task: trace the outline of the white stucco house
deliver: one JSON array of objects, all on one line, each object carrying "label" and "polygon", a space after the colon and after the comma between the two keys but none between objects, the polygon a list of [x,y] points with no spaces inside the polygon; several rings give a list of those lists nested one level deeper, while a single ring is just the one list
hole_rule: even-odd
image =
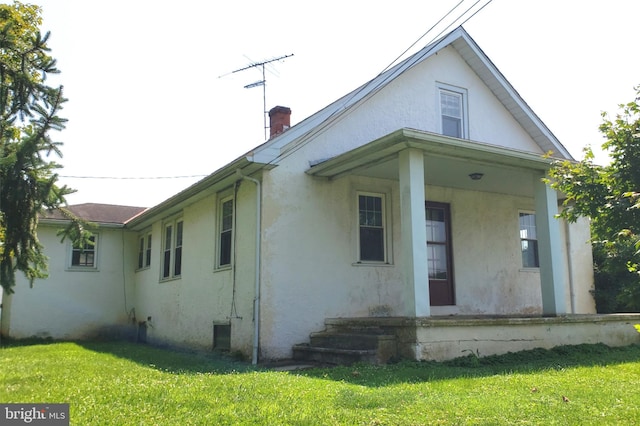
[{"label": "white stucco house", "polygon": [[2,331],[17,338],[35,335],[75,339],[111,330],[134,330],[142,340],[206,349],[217,347],[242,352],[255,361],[291,357],[296,344],[299,351],[329,344],[313,343],[323,330],[349,336],[349,330],[372,331],[394,354],[418,359],[439,359],[456,356],[466,349],[483,355],[530,347],[589,342],[622,343],[625,338],[610,328],[626,325],[595,314],[589,225],[585,220],[571,225],[555,218],[562,197],[541,181],[554,158],[571,159],[570,155],[463,28],[459,28],[292,127],[289,107],[271,109],[271,138],[199,182],[150,209],[97,205],[74,206],[77,212],[98,224],[95,246],[83,252],[58,241],[55,215],[42,220],[39,234],[50,257],[50,277],[31,288],[22,280],[13,295],[4,297]]}]

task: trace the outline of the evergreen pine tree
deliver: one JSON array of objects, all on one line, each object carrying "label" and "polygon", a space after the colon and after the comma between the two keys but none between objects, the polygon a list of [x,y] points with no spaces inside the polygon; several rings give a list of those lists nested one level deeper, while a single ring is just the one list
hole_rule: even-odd
[{"label": "evergreen pine tree", "polygon": [[58,73],[56,62],[49,54],[47,43],[50,34],[41,35],[39,28],[41,21],[41,12],[39,7],[15,2],[11,5],[0,4],[0,283],[6,293],[13,293],[16,271],[22,271],[30,281],[46,276],[47,260],[37,236],[38,217],[47,209],[61,209],[72,221],[64,233],[76,241],[81,241],[87,236],[82,224],[65,209],[65,196],[74,191],[65,186],[57,186],[58,176],[56,170],[62,166],[51,159],[53,155],[61,158],[60,143],[51,139],[50,132],[62,130],[66,121],[58,115],[66,100],[63,96],[62,87],[51,87],[46,84],[47,74]]}]

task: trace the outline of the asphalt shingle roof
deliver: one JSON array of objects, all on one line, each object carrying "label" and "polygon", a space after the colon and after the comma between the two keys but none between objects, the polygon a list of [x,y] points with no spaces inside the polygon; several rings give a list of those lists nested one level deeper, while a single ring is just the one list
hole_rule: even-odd
[{"label": "asphalt shingle roof", "polygon": [[[82,219],[90,222],[103,223],[124,224],[147,209],[144,207],[140,207],[92,203],[76,204],[67,207],[75,215]],[[47,212],[43,215],[43,219],[60,220],[68,219],[58,210]]]}]

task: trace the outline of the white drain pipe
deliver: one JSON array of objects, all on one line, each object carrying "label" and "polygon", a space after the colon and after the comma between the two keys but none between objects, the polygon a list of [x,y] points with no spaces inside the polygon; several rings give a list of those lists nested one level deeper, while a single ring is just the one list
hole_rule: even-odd
[{"label": "white drain pipe", "polygon": [[256,234],[255,249],[256,253],[255,262],[255,287],[254,310],[254,330],[252,354],[252,364],[256,365],[258,361],[260,328],[260,271],[261,259],[260,255],[261,243],[261,184],[259,180],[242,174],[242,171],[238,169],[236,172],[239,177],[250,181],[256,184]]},{"label": "white drain pipe", "polygon": [[566,252],[567,270],[569,283],[570,297],[570,304],[571,314],[576,314],[576,297],[574,279],[574,275],[571,248],[572,250],[571,237],[571,226],[568,220],[564,219],[565,230],[566,248]]}]

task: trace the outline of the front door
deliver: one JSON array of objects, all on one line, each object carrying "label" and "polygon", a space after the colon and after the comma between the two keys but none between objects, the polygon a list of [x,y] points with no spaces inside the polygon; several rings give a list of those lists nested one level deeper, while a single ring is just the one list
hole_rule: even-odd
[{"label": "front door", "polygon": [[454,294],[452,270],[450,220],[450,215],[449,204],[430,202],[426,202],[426,225],[429,286],[430,304],[434,306],[454,305]]}]

